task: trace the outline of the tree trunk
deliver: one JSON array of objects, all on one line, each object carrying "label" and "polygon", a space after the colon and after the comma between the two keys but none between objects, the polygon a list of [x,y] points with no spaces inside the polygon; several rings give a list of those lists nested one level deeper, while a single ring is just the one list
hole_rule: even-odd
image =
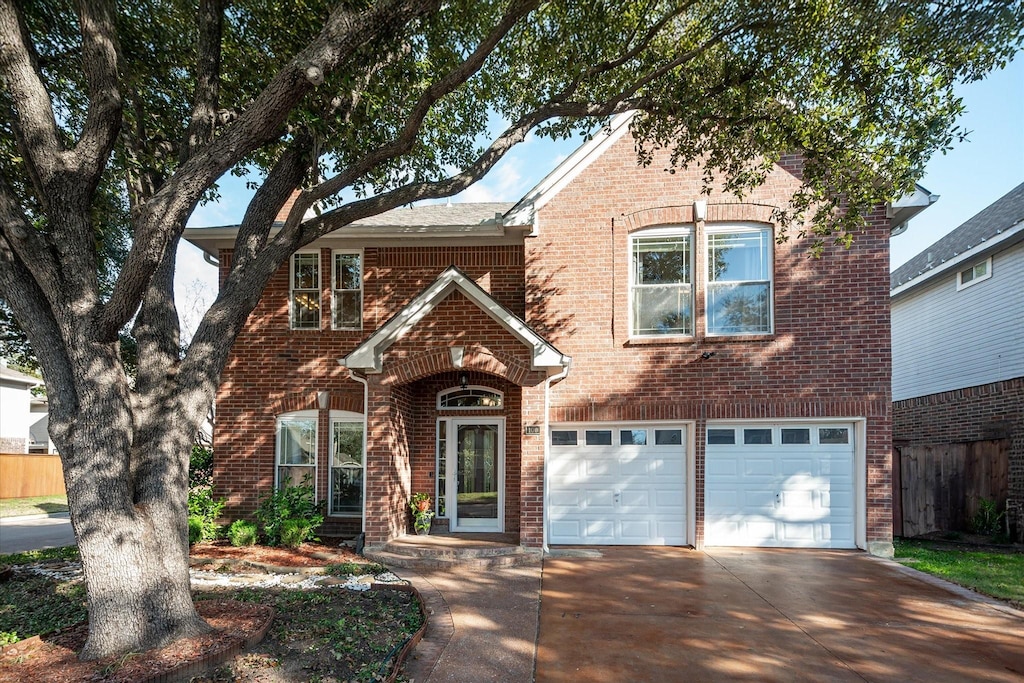
[{"label": "tree trunk", "polygon": [[82,560],[89,610],[89,638],[79,657],[89,659],[146,650],[210,630],[195,609],[191,596],[188,560],[187,491],[189,449],[194,428],[191,412],[154,398],[156,389],[132,400],[114,345],[96,345],[77,358],[77,364],[90,372],[78,372],[78,412],[53,432],[64,436],[57,445],[62,458],[70,512]]}]

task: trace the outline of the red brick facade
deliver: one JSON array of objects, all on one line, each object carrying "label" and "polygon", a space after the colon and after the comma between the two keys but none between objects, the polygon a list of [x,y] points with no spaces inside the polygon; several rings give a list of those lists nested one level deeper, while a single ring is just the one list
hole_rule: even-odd
[{"label": "red brick facade", "polygon": [[[703,332],[704,278],[694,278],[694,337],[685,340],[631,339],[629,327],[629,234],[653,226],[687,224],[694,230],[695,263],[702,263],[704,231],[710,226],[740,221],[771,226],[772,213],[797,186],[798,159],[787,158],[762,187],[740,201],[718,192],[702,196],[698,172],[665,173],[660,156],[648,168],[638,168],[632,140],[626,135],[538,210],[538,234],[515,246],[393,246],[364,248],[363,331],[332,331],[326,314],[319,330],[290,330],[288,319],[289,273],[287,266],[273,278],[239,338],[225,370],[217,400],[216,482],[232,516],[248,515],[274,481],[276,416],[285,411],[317,408],[317,392],[329,391],[331,409],[363,413],[364,389],[338,362],[453,264],[572,360],[571,370],[546,393],[546,373],[531,369],[530,349],[459,293],[449,296],[383,354],[383,373],[367,375],[367,479],[364,526],[368,543],[380,543],[410,529],[406,500],[411,491],[434,490],[437,423],[436,392],[455,386],[464,370],[471,382],[504,392],[505,447],[504,530],[519,534],[523,545],[540,546],[543,536],[545,434],[524,434],[524,429],[554,422],[641,420],[691,420],[696,426],[696,545],[702,544],[704,428],[707,419],[800,418],[839,417],[866,421],[867,543],[891,543],[890,343],[888,309],[888,220],[880,209],[849,250],[830,246],[820,260],[809,257],[807,241],[795,237],[776,245],[774,260],[774,333],[730,338],[708,338]],[[330,248],[320,249],[324,311],[329,311]],[[327,438],[320,438],[319,496],[327,497]],[[454,345],[466,349],[462,367],[455,366],[447,350]],[[708,201],[705,220],[694,223],[694,201]],[[320,411],[321,433],[327,433],[327,412]]]}]

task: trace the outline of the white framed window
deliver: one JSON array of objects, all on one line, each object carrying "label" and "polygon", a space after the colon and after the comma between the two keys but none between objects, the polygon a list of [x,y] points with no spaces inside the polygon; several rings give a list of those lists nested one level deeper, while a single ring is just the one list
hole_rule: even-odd
[{"label": "white framed window", "polygon": [[315,486],[317,461],[317,428],[318,420],[317,411],[300,411],[278,415],[277,422],[275,488],[280,488],[285,485],[296,486],[306,484]]},{"label": "white framed window", "polygon": [[320,329],[321,298],[320,281],[320,252],[311,252],[298,252],[291,257],[290,280],[290,329]]},{"label": "white framed window", "polygon": [[363,509],[364,471],[364,429],[361,415],[332,411],[330,423],[331,454],[329,488],[329,505],[328,514],[335,516],[361,516]]},{"label": "white framed window", "polygon": [[990,257],[982,261],[976,263],[969,267],[958,272],[957,283],[957,291],[967,288],[992,277],[992,259]]},{"label": "white framed window", "polygon": [[481,386],[467,386],[466,388],[458,387],[439,392],[437,399],[437,408],[447,410],[500,410],[503,406],[503,393],[492,388]]},{"label": "white framed window", "polygon": [[689,228],[676,227],[647,230],[632,235],[630,240],[631,260],[630,278],[631,336],[638,337],[666,335],[693,335],[693,307],[692,266],[693,260],[692,233]]},{"label": "white framed window", "polygon": [[771,333],[773,328],[772,314],[773,304],[772,284],[773,270],[772,259],[774,242],[771,229],[748,226],[730,226],[726,227],[710,227],[707,232],[706,322],[708,335],[735,335]]},{"label": "white framed window", "polygon": [[337,250],[332,252],[332,328],[336,330],[358,330],[362,328],[363,291],[363,255],[361,251],[341,251]]}]

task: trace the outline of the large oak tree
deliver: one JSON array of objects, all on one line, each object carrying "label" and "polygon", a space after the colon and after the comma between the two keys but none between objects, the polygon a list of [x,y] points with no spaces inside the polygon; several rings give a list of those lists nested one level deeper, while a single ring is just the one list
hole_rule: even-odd
[{"label": "large oak tree", "polygon": [[[90,627],[84,658],[144,649],[205,630],[189,595],[186,501],[188,456],[193,436],[211,403],[231,345],[269,278],[295,250],[348,223],[413,201],[450,196],[474,183],[530,132],[554,138],[588,131],[604,117],[635,108],[640,163],[658,146],[671,147],[675,164],[697,164],[739,192],[755,183],[781,151],[799,150],[806,156],[805,189],[779,218],[810,239],[850,239],[862,210],[906,191],[930,154],[949,146],[961,106],[951,88],[1004,63],[1020,45],[1023,8],[1016,2],[936,2],[852,0],[371,0],[267,2],[260,0],[81,0],[0,0],[0,294],[37,355],[48,385],[51,436],[60,453],[87,585]],[[186,222],[198,203],[216,198],[218,180],[226,173],[254,173],[258,186],[240,225],[230,269],[218,296],[182,354],[172,283],[175,253]],[[137,343],[138,366],[132,379],[125,372],[118,336],[128,329]],[[295,189],[302,191],[282,230],[270,231],[275,216]]]}]

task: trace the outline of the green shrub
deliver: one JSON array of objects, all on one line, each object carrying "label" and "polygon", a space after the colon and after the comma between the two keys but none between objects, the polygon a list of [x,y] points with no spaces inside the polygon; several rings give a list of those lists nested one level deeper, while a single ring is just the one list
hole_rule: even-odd
[{"label": "green shrub", "polygon": [[258,529],[255,523],[245,520],[236,520],[229,528],[228,533],[228,537],[232,546],[236,547],[251,546],[255,544],[258,536]]},{"label": "green shrub", "polygon": [[[212,487],[206,486],[189,489],[188,502],[189,526],[190,543],[215,539],[219,535],[220,527],[215,520],[221,515],[226,501],[222,499],[213,499]],[[199,523],[198,535],[194,538],[192,529],[193,519],[197,519]]]},{"label": "green shrub", "polygon": [[995,500],[985,499],[979,500],[979,506],[971,521],[971,529],[974,533],[992,536],[999,535],[1003,530],[1003,520],[1005,513],[998,510],[998,505]]},{"label": "green shrub", "polygon": [[191,545],[203,540],[204,524],[203,518],[195,515],[190,515],[188,518],[188,524],[189,544]]},{"label": "green shrub", "polygon": [[301,519],[287,519],[282,521],[280,537],[281,545],[289,547],[297,547],[303,543],[310,534],[311,530],[308,521]]},{"label": "green shrub", "polygon": [[191,488],[212,486],[213,468],[213,453],[211,449],[197,445],[193,445],[190,455],[189,470],[189,487]]},{"label": "green shrub", "polygon": [[[282,545],[284,541],[283,537],[286,532],[289,536],[289,540],[296,545],[306,540],[315,540],[314,532],[324,522],[320,507],[315,501],[314,487],[309,483],[311,477],[307,475],[302,484],[295,486],[286,484],[282,487],[277,489],[260,501],[255,516],[261,527],[266,544],[272,546]],[[297,529],[291,524],[287,532],[283,529],[287,520],[295,520],[302,523]],[[294,540],[300,529],[303,530],[302,539],[295,544]]]}]

